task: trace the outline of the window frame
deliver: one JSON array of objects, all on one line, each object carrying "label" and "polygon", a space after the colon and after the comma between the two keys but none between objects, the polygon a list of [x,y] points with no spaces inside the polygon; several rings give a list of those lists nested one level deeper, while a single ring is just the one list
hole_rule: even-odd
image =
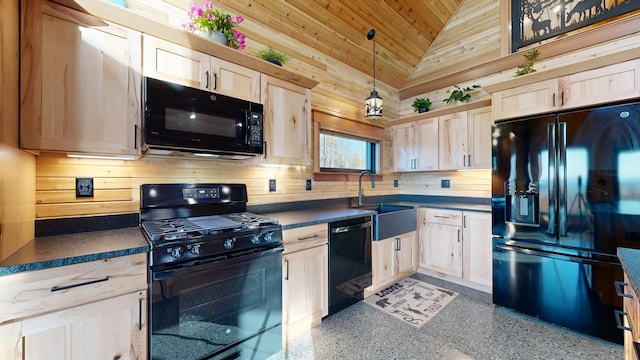
[{"label": "window frame", "polygon": [[385,128],[384,124],[371,124],[333,115],[322,111],[313,110],[313,141],[314,145],[313,158],[313,173],[315,181],[357,181],[361,171],[348,170],[342,171],[322,171],[320,167],[319,152],[319,144],[320,132],[329,132],[342,136],[355,138],[377,143],[377,170],[375,168],[374,179],[378,181],[382,181],[382,177],[384,160],[384,155],[383,147]]},{"label": "window frame", "polygon": [[[368,170],[375,174],[379,172],[381,164],[380,163],[380,151],[381,143],[370,139],[356,136],[350,134],[346,134],[333,131],[326,130],[320,129],[320,134],[331,135],[338,137],[350,139],[367,142],[366,157],[365,161],[368,165],[368,167],[364,169],[346,168],[333,168],[319,167],[321,173],[341,173],[360,172],[364,170]],[[319,157],[317,161],[321,161]]]}]

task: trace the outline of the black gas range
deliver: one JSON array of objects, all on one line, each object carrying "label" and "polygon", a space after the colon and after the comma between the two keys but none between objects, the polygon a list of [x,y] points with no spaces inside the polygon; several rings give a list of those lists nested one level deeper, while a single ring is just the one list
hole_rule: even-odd
[{"label": "black gas range", "polygon": [[141,198],[140,225],[142,230],[152,247],[150,265],[154,267],[191,262],[223,256],[236,256],[279,246],[282,240],[282,230],[277,220],[252,213],[246,212],[247,192],[244,184],[154,184],[141,186]]},{"label": "black gas range", "polygon": [[149,328],[149,358],[158,360],[167,359],[231,359],[239,358],[264,359],[282,350],[282,230],[277,220],[246,212],[247,195],[246,186],[241,184],[151,184],[141,186],[140,228],[151,245],[150,265]]}]

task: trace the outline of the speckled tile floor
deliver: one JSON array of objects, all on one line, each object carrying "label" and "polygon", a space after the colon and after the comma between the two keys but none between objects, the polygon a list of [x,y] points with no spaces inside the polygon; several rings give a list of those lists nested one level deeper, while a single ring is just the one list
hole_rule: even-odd
[{"label": "speckled tile floor", "polygon": [[440,360],[455,359],[525,359],[529,360],[540,359],[548,360],[559,359],[624,359],[622,346],[579,334],[493,305],[490,295],[417,273],[414,277],[440,287],[459,292],[459,296],[437,315],[421,328],[416,329],[362,302],[356,304],[326,319],[318,326],[292,340],[282,352],[273,356],[268,360],[292,359],[318,360],[331,359],[436,359]]}]

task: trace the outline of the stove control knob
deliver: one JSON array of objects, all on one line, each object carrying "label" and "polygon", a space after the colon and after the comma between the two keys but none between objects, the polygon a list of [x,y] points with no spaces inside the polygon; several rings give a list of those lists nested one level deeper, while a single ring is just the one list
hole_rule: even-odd
[{"label": "stove control knob", "polygon": [[269,232],[264,234],[264,239],[266,243],[272,242],[273,240],[273,232]]},{"label": "stove control knob", "polygon": [[194,244],[192,245],[187,245],[187,248],[190,249],[191,254],[194,255],[199,255],[201,252],[201,244]]},{"label": "stove control knob", "polygon": [[172,257],[176,259],[181,257],[183,253],[183,252],[182,248],[178,246],[178,247],[173,248],[169,248],[168,247],[167,252],[171,254]]},{"label": "stove control knob", "polygon": [[230,238],[225,240],[223,245],[225,249],[229,250],[233,248],[235,244],[236,241],[235,238]]},{"label": "stove control knob", "polygon": [[252,243],[257,245],[260,244],[260,236],[259,234],[255,234],[251,237],[251,241]]}]

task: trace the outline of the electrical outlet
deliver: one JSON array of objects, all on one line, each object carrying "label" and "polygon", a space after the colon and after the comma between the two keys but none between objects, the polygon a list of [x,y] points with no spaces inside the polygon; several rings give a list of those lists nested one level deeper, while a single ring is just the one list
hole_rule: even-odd
[{"label": "electrical outlet", "polygon": [[76,178],[76,197],[93,197],[94,193],[93,178]]},{"label": "electrical outlet", "polygon": [[274,179],[270,179],[269,182],[269,191],[271,192],[275,192],[276,190],[276,180]]},{"label": "electrical outlet", "polygon": [[306,183],[305,189],[308,191],[312,190],[312,180],[307,178]]},{"label": "electrical outlet", "polygon": [[398,180],[396,179],[394,179],[393,184],[394,188],[397,188],[399,185]]},{"label": "electrical outlet", "polygon": [[441,188],[450,188],[450,180],[446,179],[447,180],[441,180]]}]

